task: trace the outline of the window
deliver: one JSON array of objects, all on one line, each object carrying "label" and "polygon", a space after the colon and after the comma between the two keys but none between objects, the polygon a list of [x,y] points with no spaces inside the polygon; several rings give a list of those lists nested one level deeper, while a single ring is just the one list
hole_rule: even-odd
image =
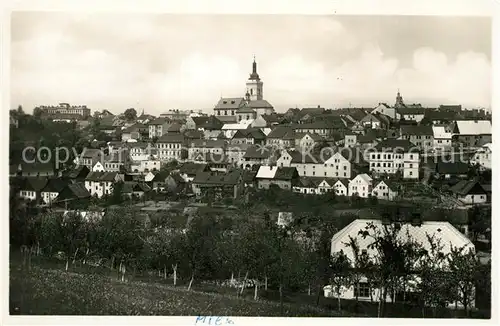
[{"label": "window", "polygon": [[344,171],[347,170],[347,166],[344,166]]}]

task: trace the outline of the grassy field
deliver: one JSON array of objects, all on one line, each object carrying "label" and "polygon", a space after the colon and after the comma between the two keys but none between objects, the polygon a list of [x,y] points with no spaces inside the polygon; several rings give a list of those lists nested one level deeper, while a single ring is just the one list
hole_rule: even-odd
[{"label": "grassy field", "polygon": [[[281,316],[280,303],[262,300],[256,301],[249,299],[215,293],[208,293],[195,290],[188,292],[185,287],[175,288],[171,286],[159,283],[152,283],[138,280],[124,283],[106,275],[85,273],[67,272],[62,268],[58,269],[48,268],[33,263],[30,271],[17,263],[11,263],[10,274],[10,314],[17,315],[76,315],[209,315],[232,316]],[[283,316],[339,316],[338,312],[328,309],[322,309],[311,306],[285,303]]]},{"label": "grassy field", "polygon": [[[374,302],[356,302],[352,300],[341,300],[342,312],[337,311],[338,303],[336,299],[319,296],[319,303],[315,294],[311,295],[285,292],[282,314],[278,292],[274,290],[265,291],[259,290],[259,300],[253,300],[253,289],[245,290],[243,297],[236,297],[236,290],[195,282],[191,291],[187,291],[186,281],[180,280],[178,287],[173,287],[171,279],[163,279],[155,275],[134,275],[133,280],[128,282],[120,282],[116,273],[106,268],[91,267],[87,265],[73,266],[66,273],[64,261],[50,260],[39,257],[34,258],[30,269],[21,264],[21,259],[13,255],[10,261],[10,314],[15,315],[150,315],[194,316],[199,315],[240,316],[279,316],[302,317],[310,316],[325,317],[377,317],[378,304]],[[420,307],[401,304],[388,304],[384,316],[403,318],[422,318],[422,311]],[[463,312],[446,309],[436,313],[429,308],[425,312],[425,317],[446,318],[463,318]],[[470,318],[490,318],[489,310],[474,311]]]}]

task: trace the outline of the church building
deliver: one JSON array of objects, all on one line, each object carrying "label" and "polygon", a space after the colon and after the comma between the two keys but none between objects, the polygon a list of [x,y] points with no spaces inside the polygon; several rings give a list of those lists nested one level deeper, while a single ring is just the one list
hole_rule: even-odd
[{"label": "church building", "polygon": [[252,72],[246,82],[246,90],[245,97],[229,98],[221,98],[214,109],[214,114],[221,122],[238,122],[244,120],[251,120],[263,115],[268,115],[274,113],[274,108],[269,102],[263,99],[263,83],[257,71],[257,64],[254,57],[254,60],[252,66]]}]

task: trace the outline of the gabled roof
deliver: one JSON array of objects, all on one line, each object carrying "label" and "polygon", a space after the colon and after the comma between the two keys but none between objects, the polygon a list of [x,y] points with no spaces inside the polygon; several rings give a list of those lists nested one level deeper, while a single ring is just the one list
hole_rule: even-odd
[{"label": "gabled roof", "polygon": [[67,184],[67,183],[60,179],[49,179],[46,185],[41,191],[44,192],[59,193]]},{"label": "gabled roof", "polygon": [[215,107],[215,110],[222,109],[237,109],[245,105],[245,101],[243,97],[240,97],[236,98],[221,98],[218,102]]},{"label": "gabled roof", "polygon": [[364,174],[359,174],[351,180],[350,181],[349,183],[353,182],[356,179],[360,179],[364,181],[366,183],[371,183],[373,179],[367,174],[363,173]]},{"label": "gabled roof", "polygon": [[73,183],[67,185],[67,189],[77,198],[81,199],[90,197],[91,195],[84,185],[84,183]]},{"label": "gabled roof", "polygon": [[491,127],[492,129],[492,123],[488,120],[456,120],[456,126],[460,135],[477,135],[492,134]]},{"label": "gabled roof", "polygon": [[233,135],[233,139],[250,138],[257,140],[263,140],[267,137],[266,136],[260,129],[256,128],[253,128],[249,129],[243,129],[237,130],[235,134]]},{"label": "gabled roof", "polygon": [[450,191],[461,196],[465,196],[471,194],[486,194],[486,190],[481,186],[477,180],[462,180],[450,188]]},{"label": "gabled roof", "polygon": [[206,124],[209,118],[208,116],[197,116],[195,117],[191,117],[191,118],[195,124],[197,128],[199,128]]},{"label": "gabled roof", "polygon": [[375,182],[375,184],[376,184],[374,188],[378,187],[379,185],[383,183],[384,184],[391,190],[395,192],[399,191],[398,190],[398,184],[391,180],[380,180]]},{"label": "gabled roof", "polygon": [[461,175],[466,175],[469,171],[470,167],[468,163],[462,162],[444,162],[440,161],[442,162],[437,162],[436,167],[436,172],[440,174]]},{"label": "gabled roof", "polygon": [[221,148],[221,149],[225,148],[227,144],[225,140],[195,139],[190,141],[189,147],[192,148]]},{"label": "gabled roof", "polygon": [[401,139],[387,139],[377,144],[375,147],[378,151],[386,152],[399,153],[407,152],[411,149],[414,154],[418,152],[414,144],[407,140]]},{"label": "gabled roof", "polygon": [[54,171],[54,167],[53,163],[50,162],[46,163],[37,162],[33,163],[22,162],[21,165],[21,170],[23,173],[26,172],[34,173],[38,172],[39,173],[48,172],[52,172]]},{"label": "gabled roof", "polygon": [[183,133],[184,136],[186,140],[193,139],[202,139],[204,138],[204,134],[202,131],[196,130],[185,130]]},{"label": "gabled roof", "polygon": [[273,108],[273,106],[266,100],[251,100],[247,105],[248,107],[253,108]]},{"label": "gabled roof", "polygon": [[149,186],[144,183],[131,181],[127,181],[123,183],[122,193],[130,193],[138,191],[141,192],[146,192],[150,190]]},{"label": "gabled roof", "polygon": [[356,121],[360,121],[368,115],[368,114],[365,110],[361,109],[356,109],[358,110],[352,110],[349,115],[352,119]]},{"label": "gabled roof", "polygon": [[274,128],[271,131],[267,136],[268,140],[269,138],[278,139],[291,140],[295,139],[294,132],[293,128],[286,126],[279,125]]},{"label": "gabled roof", "polygon": [[325,108],[320,107],[316,107],[314,108],[302,108],[300,111],[300,115],[299,113],[300,118],[304,117],[306,115],[312,116],[321,114],[325,112]]},{"label": "gabled roof", "polygon": [[240,180],[241,176],[241,172],[237,170],[232,171],[226,174],[221,174],[213,172],[198,172],[195,177],[193,181],[194,184],[209,185],[237,185]]},{"label": "gabled roof", "polygon": [[185,184],[186,182],[179,173],[171,172],[168,177],[172,178],[177,184]]},{"label": "gabled roof", "polygon": [[245,153],[244,158],[255,159],[266,159],[270,157],[273,153],[272,147],[268,146],[252,145],[254,146],[249,147]]},{"label": "gabled roof", "polygon": [[94,159],[101,155],[104,155],[100,149],[98,149],[84,148],[81,154],[80,155],[81,158],[90,158]]},{"label": "gabled roof", "polygon": [[263,179],[286,180],[291,180],[299,176],[295,167],[287,167],[267,166],[260,166],[255,179]]},{"label": "gabled roof", "polygon": [[178,122],[174,122],[167,128],[167,132],[180,132],[182,127],[182,124]]},{"label": "gabled roof", "polygon": [[199,172],[201,172],[209,170],[208,164],[202,163],[186,162],[179,168],[179,172],[183,174],[191,175],[195,175]]},{"label": "gabled roof", "polygon": [[401,135],[405,135],[424,136],[433,136],[433,130],[432,126],[428,125],[401,125]]},{"label": "gabled roof", "polygon": [[183,134],[172,133],[168,133],[163,135],[157,140],[157,143],[182,143],[186,140],[185,139]]},{"label": "gabled roof", "polygon": [[252,114],[257,112],[253,109],[247,106],[243,106],[245,107],[238,108],[235,113],[238,114],[252,113]]},{"label": "gabled roof", "polygon": [[305,132],[307,133],[295,133],[295,139],[301,139],[307,135],[315,141],[320,141],[324,140],[324,138],[317,134],[313,133]]},{"label": "gabled roof", "polygon": [[85,180],[88,181],[94,181],[98,182],[102,181],[109,182],[114,182],[118,173],[116,172],[90,172],[87,176]]},{"label": "gabled roof", "polygon": [[[421,245],[427,250],[430,250],[430,244],[428,240],[428,236],[433,236],[440,240],[443,245],[443,253],[449,253],[452,247],[459,248],[466,247],[474,250],[474,246],[471,241],[448,222],[425,221],[419,226],[414,226],[409,223],[403,223],[397,237],[400,239],[407,239],[408,235],[415,241]],[[364,230],[370,224],[374,224],[379,230],[383,230],[383,222],[379,219],[357,219],[331,237],[331,252],[339,252],[342,248],[345,252],[345,242],[347,242],[350,236],[357,239],[360,250],[366,249],[370,256],[375,254],[375,250],[368,247],[374,241],[369,237],[363,238],[359,233],[360,230]]]},{"label": "gabled roof", "polygon": [[25,184],[20,187],[22,190],[37,191],[37,192],[42,190],[47,184],[48,183],[48,179],[43,177],[29,177],[25,179],[24,178],[24,183]]},{"label": "gabled roof", "polygon": [[162,125],[166,124],[170,122],[170,119],[169,119],[165,117],[159,117],[148,123],[148,125]]},{"label": "gabled roof", "polygon": [[399,108],[398,107],[397,112],[402,115],[422,115],[425,113],[425,109],[421,107],[410,107],[406,106],[408,107]]},{"label": "gabled roof", "polygon": [[457,119],[460,118],[460,114],[458,112],[450,111],[440,111],[430,110],[425,112],[425,118],[426,118],[432,121],[438,120],[439,121],[445,120],[446,121],[452,121]]},{"label": "gabled roof", "polygon": [[440,105],[439,108],[441,110],[451,111],[460,112],[462,109],[462,105]]},{"label": "gabled roof", "polygon": [[279,115],[275,113],[268,115],[261,115],[262,119],[263,119],[269,124],[275,123],[279,123],[282,119],[282,116]]}]

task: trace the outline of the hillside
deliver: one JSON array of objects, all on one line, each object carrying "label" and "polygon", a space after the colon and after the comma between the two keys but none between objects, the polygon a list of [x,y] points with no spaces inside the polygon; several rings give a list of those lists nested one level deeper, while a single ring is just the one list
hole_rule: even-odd
[{"label": "hillside", "polygon": [[[174,288],[163,284],[138,282],[122,283],[107,276],[92,274],[81,274],[52,269],[45,269],[34,265],[30,271],[23,270],[18,265],[10,269],[10,313],[28,315],[178,315],[192,316],[201,315],[240,316],[280,316],[280,307],[278,303],[266,301],[256,301],[217,294],[194,291],[187,292],[185,288]],[[284,316],[337,316],[336,311],[324,310],[302,305],[284,304]]]}]

